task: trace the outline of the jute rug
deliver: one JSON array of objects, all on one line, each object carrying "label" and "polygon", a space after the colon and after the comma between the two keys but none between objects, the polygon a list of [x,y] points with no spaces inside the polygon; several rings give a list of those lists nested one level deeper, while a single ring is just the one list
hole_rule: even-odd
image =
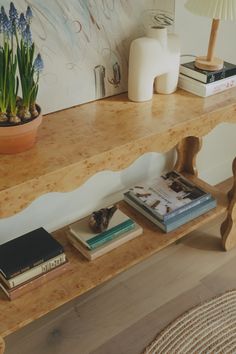
[{"label": "jute rug", "polygon": [[224,354],[236,354],[236,290],[232,290],[218,297],[204,303],[194,308],[182,315],[161,332],[157,337],[146,349],[143,354],[201,354],[205,353]]}]

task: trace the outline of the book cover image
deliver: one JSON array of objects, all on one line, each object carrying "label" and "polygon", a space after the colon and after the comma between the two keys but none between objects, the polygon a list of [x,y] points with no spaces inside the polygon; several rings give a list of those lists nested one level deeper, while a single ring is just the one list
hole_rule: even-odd
[{"label": "book cover image", "polygon": [[129,190],[128,194],[136,200],[137,202],[142,204],[149,208],[160,217],[163,219],[163,217],[174,212],[175,211],[186,206],[196,205],[197,201],[202,199],[202,198],[206,199],[210,197],[210,195],[200,188],[192,183],[180,174],[175,171],[170,171],[153,180],[149,185],[143,185],[135,186]]}]

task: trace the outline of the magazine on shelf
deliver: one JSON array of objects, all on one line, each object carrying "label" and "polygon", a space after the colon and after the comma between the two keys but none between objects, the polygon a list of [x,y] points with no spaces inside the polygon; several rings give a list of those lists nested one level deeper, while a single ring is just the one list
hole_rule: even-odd
[{"label": "magazine on shelf", "polygon": [[92,232],[89,226],[89,216],[82,219],[73,224],[69,227],[69,231],[88,249],[94,249],[102,245],[119,236],[125,232],[132,230],[135,226],[135,222],[120,210],[118,209],[114,214],[111,219],[108,226],[107,230],[100,233],[96,233]]},{"label": "magazine on shelf", "polygon": [[170,171],[154,179],[149,183],[145,184],[145,183],[137,185],[129,189],[129,191],[124,194],[124,198],[132,198],[133,202],[148,209],[156,217],[161,221],[166,221],[211,198],[211,195],[176,171]]},{"label": "magazine on shelf", "polygon": [[125,198],[124,200],[131,206],[139,212],[165,232],[169,232],[174,230],[181,226],[206,213],[216,207],[216,200],[213,198],[211,198],[194,207],[179,215],[172,218],[165,222],[156,217],[149,209],[144,206],[140,205],[130,198]]}]

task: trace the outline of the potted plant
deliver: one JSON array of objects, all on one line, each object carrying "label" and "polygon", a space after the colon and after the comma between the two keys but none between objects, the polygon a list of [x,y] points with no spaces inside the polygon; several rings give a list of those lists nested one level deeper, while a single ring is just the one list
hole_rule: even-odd
[{"label": "potted plant", "polygon": [[[35,55],[35,45],[32,40],[32,36],[30,27],[33,15],[30,7],[28,6],[25,14],[23,13],[19,14],[12,1],[11,3],[8,16],[3,6],[1,7],[0,16],[0,153],[17,153],[28,149],[35,145],[37,130],[42,121],[41,108],[36,104],[39,82],[39,77],[43,67],[43,62],[40,54]],[[18,90],[22,93],[18,96]]]}]

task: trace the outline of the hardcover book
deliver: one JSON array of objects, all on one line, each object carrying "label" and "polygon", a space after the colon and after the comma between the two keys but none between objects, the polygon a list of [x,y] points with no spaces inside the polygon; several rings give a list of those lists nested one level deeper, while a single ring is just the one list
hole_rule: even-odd
[{"label": "hardcover book", "polygon": [[73,246],[86,258],[90,261],[95,259],[109,252],[119,246],[139,236],[143,233],[143,229],[137,224],[135,224],[134,228],[129,231],[124,232],[119,236],[98,247],[95,249],[90,250],[86,247],[84,245],[81,241],[72,234],[70,233],[67,234],[68,239]]},{"label": "hardcover book", "polygon": [[184,213],[172,218],[165,222],[159,219],[145,207],[138,204],[130,198],[125,198],[124,200],[131,206],[138,211],[162,230],[165,232],[169,232],[174,230],[192,220],[206,213],[212,209],[216,207],[216,200],[212,198],[206,200],[200,204],[188,210]]},{"label": "hardcover book", "polygon": [[10,300],[13,300],[43,285],[49,281],[57,277],[58,277],[66,271],[67,271],[69,266],[69,262],[67,261],[63,264],[62,264],[55,268],[39,276],[28,282],[15,287],[9,290],[5,284],[0,282],[0,287]]},{"label": "hardcover book", "polygon": [[34,267],[39,265],[44,262],[64,252],[62,245],[49,234],[45,229],[41,227],[35,230],[16,238],[1,245],[0,246],[0,271],[7,280]]},{"label": "hardcover book", "polygon": [[135,226],[135,222],[121,211],[118,209],[114,214],[111,219],[109,224],[107,230],[103,232],[97,234],[92,232],[90,228],[88,223],[89,217],[84,218],[73,224],[69,228],[70,232],[81,242],[82,242],[87,249],[94,249],[110,241],[119,236],[125,232],[132,230]]},{"label": "hardcover book", "polygon": [[196,62],[193,61],[186,63],[180,65],[180,73],[200,81],[207,84],[208,83],[214,82],[220,80],[236,75],[236,65],[228,62],[224,62],[224,66],[221,70],[213,71],[207,71],[199,69],[195,67],[195,63]]},{"label": "hardcover book", "polygon": [[166,221],[211,198],[211,195],[176,171],[170,171],[156,178],[148,184],[144,184],[136,185],[124,194],[124,199],[129,198],[139,205],[144,207],[154,214],[155,217],[161,221]]},{"label": "hardcover book", "polygon": [[234,87],[236,86],[236,75],[214,82],[207,84],[205,84],[199,81],[182,74],[179,74],[178,86],[181,88],[194,94],[203,97],[207,97],[224,91]]},{"label": "hardcover book", "polygon": [[49,271],[66,262],[66,257],[65,253],[63,253],[45,262],[41,263],[41,264],[30,269],[14,277],[7,280],[0,272],[0,281],[1,281],[6,284],[8,288],[12,288],[20,285],[40,275]]}]

